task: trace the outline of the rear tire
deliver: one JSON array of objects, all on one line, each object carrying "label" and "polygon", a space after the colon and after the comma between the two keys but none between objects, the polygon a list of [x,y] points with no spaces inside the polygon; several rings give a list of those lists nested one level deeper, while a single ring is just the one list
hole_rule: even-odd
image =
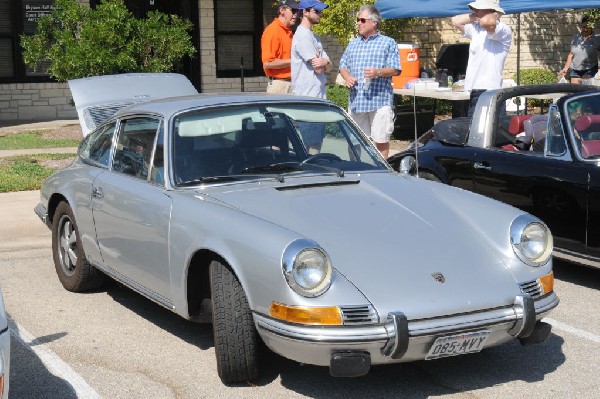
[{"label": "rear tire", "polygon": [[218,374],[224,384],[249,381],[256,379],[259,373],[258,364],[258,334],[255,327],[253,317],[246,296],[238,279],[230,269],[219,261],[213,261],[210,265],[210,275],[213,323],[214,344],[217,363]]},{"label": "rear tire", "polygon": [[55,267],[58,277],[64,288],[69,291],[76,292],[88,291],[100,287],[104,280],[104,275],[97,269],[88,263],[83,249],[79,232],[71,207],[65,202],[61,202],[57,207],[54,214],[52,225],[52,248]]}]

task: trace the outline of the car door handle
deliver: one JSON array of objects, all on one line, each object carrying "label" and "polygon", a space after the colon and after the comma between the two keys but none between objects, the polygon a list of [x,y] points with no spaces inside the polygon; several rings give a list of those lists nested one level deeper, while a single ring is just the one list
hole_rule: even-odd
[{"label": "car door handle", "polygon": [[101,188],[93,187],[92,188],[92,195],[94,198],[101,199],[103,198],[103,192]]},{"label": "car door handle", "polygon": [[490,165],[486,162],[476,162],[474,163],[474,167],[475,169],[479,169],[490,170],[491,172],[492,168],[491,165]]}]

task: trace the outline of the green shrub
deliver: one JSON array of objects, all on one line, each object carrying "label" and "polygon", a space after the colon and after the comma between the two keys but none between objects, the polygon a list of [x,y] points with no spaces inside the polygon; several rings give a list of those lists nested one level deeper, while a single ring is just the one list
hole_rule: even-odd
[{"label": "green shrub", "polygon": [[[557,73],[544,69],[538,68],[532,69],[526,69],[520,71],[520,84],[544,84],[557,83]],[[552,101],[550,100],[539,100],[531,99],[527,100],[528,106],[537,107],[547,105]],[[517,81],[517,75],[516,72],[513,76],[513,80]]]},{"label": "green shrub", "polygon": [[[520,71],[520,84],[548,84],[557,82],[557,73],[544,69],[538,68],[532,69],[526,69]],[[514,80],[517,81],[517,74],[512,75]]]},{"label": "green shrub", "polygon": [[345,110],[349,109],[348,108],[349,96],[349,89],[344,86],[335,84],[333,85],[327,85],[327,99],[335,103],[341,107]]},{"label": "green shrub", "polygon": [[173,15],[151,12],[143,19],[136,19],[126,7],[123,0],[104,0],[94,9],[75,0],[57,0],[53,3],[58,7],[47,16],[42,17],[38,22],[36,33],[32,35],[22,35],[20,39],[25,63],[29,68],[38,69],[49,62],[48,73],[60,81],[90,76],[137,72],[168,72],[176,69],[183,56],[191,56],[196,52],[188,31],[192,29],[191,22]]}]

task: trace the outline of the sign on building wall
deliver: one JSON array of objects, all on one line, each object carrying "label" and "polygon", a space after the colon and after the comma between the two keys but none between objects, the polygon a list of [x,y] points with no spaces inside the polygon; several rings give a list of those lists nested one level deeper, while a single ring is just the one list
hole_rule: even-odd
[{"label": "sign on building wall", "polygon": [[[30,35],[35,34],[38,22],[43,17],[49,15],[53,10],[59,7],[55,5],[53,0],[23,0],[22,4],[23,6],[23,33]],[[25,72],[27,76],[47,76],[48,74],[47,69],[49,65],[49,62],[44,62],[35,70],[27,67]]]},{"label": "sign on building wall", "polygon": [[22,2],[23,6],[23,12],[24,22],[23,20],[24,32],[26,34],[34,34],[36,29],[38,20],[44,16],[49,15],[53,9],[59,8],[54,4],[53,0],[25,0]]}]

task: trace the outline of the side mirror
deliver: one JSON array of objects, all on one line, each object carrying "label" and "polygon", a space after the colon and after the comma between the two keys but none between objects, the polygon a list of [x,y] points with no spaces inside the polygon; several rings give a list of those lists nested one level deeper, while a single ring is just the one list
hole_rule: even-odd
[{"label": "side mirror", "polygon": [[413,175],[416,173],[417,167],[417,163],[414,157],[409,155],[401,159],[399,166],[399,172],[402,174],[408,174]]}]

